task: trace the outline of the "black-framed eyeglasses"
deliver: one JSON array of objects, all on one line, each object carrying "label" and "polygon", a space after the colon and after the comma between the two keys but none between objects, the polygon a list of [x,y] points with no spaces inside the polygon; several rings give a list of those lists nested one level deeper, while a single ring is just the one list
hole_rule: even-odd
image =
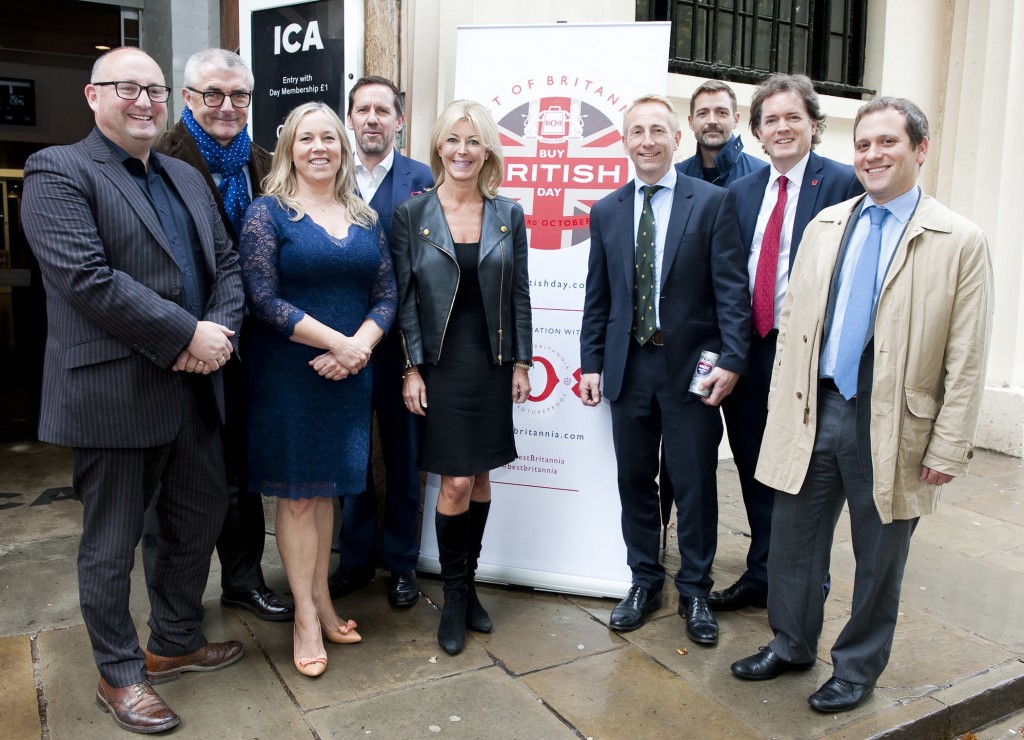
[{"label": "black-framed eyeglasses", "polygon": [[223,103],[225,97],[230,97],[231,105],[235,108],[249,108],[251,101],[251,93],[247,92],[237,91],[226,94],[223,92],[214,90],[210,91],[202,91],[189,87],[185,87],[190,91],[202,96],[206,106],[210,107],[219,108]]},{"label": "black-framed eyeglasses", "polygon": [[109,81],[107,82],[93,82],[92,85],[97,86],[113,86],[118,97],[127,100],[136,100],[140,97],[143,90],[145,90],[151,102],[156,103],[164,103],[169,99],[171,88],[166,86],[158,85],[143,86],[133,82],[125,81]]}]

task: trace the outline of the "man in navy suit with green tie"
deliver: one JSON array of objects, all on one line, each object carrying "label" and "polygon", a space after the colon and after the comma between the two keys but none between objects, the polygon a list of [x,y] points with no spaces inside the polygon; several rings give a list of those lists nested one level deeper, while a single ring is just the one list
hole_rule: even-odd
[{"label": "man in navy suit with green tie", "polygon": [[[680,564],[674,580],[687,636],[697,643],[712,645],[718,641],[718,625],[706,602],[712,583],[710,571],[717,540],[717,448],[723,432],[718,405],[745,371],[750,321],[745,261],[732,192],[677,172],[671,161],[680,141],[679,119],[669,99],[650,94],[634,101],[624,112],[623,142],[636,170],[636,178],[596,203],[591,210],[591,242],[581,334],[580,397],[585,406],[595,406],[605,398],[610,404],[623,534],[633,581],[630,590],[610,615],[609,628],[622,632],[639,628],[648,614],[661,607],[665,571],[659,556],[661,517],[657,478],[662,439],[677,506]],[[690,379],[704,351],[718,354],[718,365],[705,380],[707,399],[689,392]]]}]

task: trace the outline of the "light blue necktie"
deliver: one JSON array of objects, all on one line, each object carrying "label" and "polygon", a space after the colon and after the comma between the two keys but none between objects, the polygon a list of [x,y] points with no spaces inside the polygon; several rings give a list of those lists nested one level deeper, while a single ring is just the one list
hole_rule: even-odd
[{"label": "light blue necktie", "polygon": [[870,229],[859,256],[852,279],[848,302],[843,316],[834,376],[834,382],[843,396],[848,400],[856,395],[859,366],[876,297],[875,289],[884,222],[890,211],[880,206],[872,206],[866,210],[871,223]]}]

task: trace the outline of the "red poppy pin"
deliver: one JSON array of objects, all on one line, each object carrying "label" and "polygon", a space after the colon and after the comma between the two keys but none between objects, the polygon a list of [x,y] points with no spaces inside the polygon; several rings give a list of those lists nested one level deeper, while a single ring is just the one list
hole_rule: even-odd
[{"label": "red poppy pin", "polygon": [[811,183],[812,186],[816,186],[818,184],[818,180],[817,179],[813,179]]}]

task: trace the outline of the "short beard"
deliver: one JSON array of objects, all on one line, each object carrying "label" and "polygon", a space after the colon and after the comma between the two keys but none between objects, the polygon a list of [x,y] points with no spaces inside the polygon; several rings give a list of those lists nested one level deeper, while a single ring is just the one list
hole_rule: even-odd
[{"label": "short beard", "polygon": [[393,140],[386,140],[382,138],[378,141],[368,141],[361,137],[357,137],[357,144],[361,152],[365,154],[379,154],[387,151],[391,145]]},{"label": "short beard", "polygon": [[720,150],[729,142],[730,135],[723,132],[708,132],[713,135],[722,137],[720,141],[711,141],[708,137],[708,133],[701,133],[697,138],[698,143],[703,147],[710,150]]}]

